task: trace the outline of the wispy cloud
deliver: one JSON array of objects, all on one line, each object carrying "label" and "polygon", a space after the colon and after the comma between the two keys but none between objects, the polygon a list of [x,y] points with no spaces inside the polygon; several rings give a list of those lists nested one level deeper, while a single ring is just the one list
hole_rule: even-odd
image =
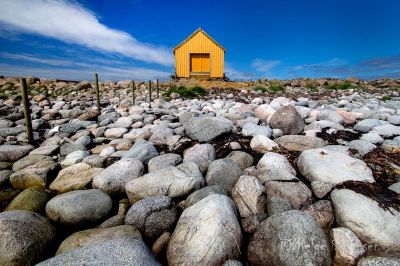
[{"label": "wispy cloud", "polygon": [[248,80],[255,77],[253,73],[239,71],[234,68],[231,64],[227,63],[225,63],[225,74],[229,79],[234,80]]},{"label": "wispy cloud", "polygon": [[399,78],[400,60],[400,55],[393,55],[395,56],[381,57],[350,63],[340,59],[336,58],[323,62],[312,64],[307,64],[291,67],[288,72],[290,77],[299,76],[308,76],[312,73],[316,76],[344,77],[353,76],[365,79],[374,79],[383,77],[394,78]]},{"label": "wispy cloud", "polygon": [[396,69],[396,70],[400,69],[400,55],[396,55],[394,56],[382,57],[378,58],[374,58],[369,60],[365,60],[357,64],[361,67],[370,68],[377,70],[392,69]]},{"label": "wispy cloud", "polygon": [[270,60],[256,59],[252,61],[251,67],[257,71],[263,73],[267,73],[269,72],[275,67],[281,63],[281,61],[277,60]]},{"label": "wispy cloud", "polygon": [[94,71],[98,73],[101,80],[111,80],[134,79],[145,80],[158,79],[165,79],[169,77],[170,73],[158,70],[144,68],[134,67],[123,68],[111,67],[87,68],[55,68],[46,66],[38,67],[18,66],[5,63],[0,63],[0,74],[7,76],[27,76],[31,75],[40,77],[44,77],[52,79],[81,80],[88,80],[92,79]]},{"label": "wispy cloud", "polygon": [[0,53],[0,58],[10,59],[20,61],[24,61],[38,63],[54,66],[89,66],[89,65],[85,63],[75,62],[67,60],[56,58],[44,58],[40,56],[35,56],[28,54],[16,54],[4,52]]},{"label": "wispy cloud", "polygon": [[131,35],[125,32],[110,28],[100,22],[97,16],[92,12],[76,1],[64,0],[14,0],[10,1],[1,1],[0,16],[0,22],[8,31],[13,30],[21,32],[36,34],[87,47],[94,50],[103,52],[114,53],[129,57],[146,62],[170,66],[174,63],[173,57],[169,49],[163,47],[141,42]]},{"label": "wispy cloud", "polygon": [[[121,79],[137,79],[142,80],[155,79],[157,78],[162,79],[169,78],[170,72],[149,68],[128,66],[125,62],[114,60],[107,61],[106,59],[100,58],[94,58],[90,57],[86,58],[85,63],[76,60],[61,58],[54,56],[49,58],[42,55],[4,53],[0,53],[0,58],[5,58],[13,60],[15,62],[0,63],[0,74],[8,76],[30,76],[30,75],[49,78],[60,79],[76,80],[91,79],[94,72],[97,72],[102,79],[120,80]],[[33,67],[28,65],[29,62],[34,63]]]},{"label": "wispy cloud", "polygon": [[294,67],[293,70],[308,70],[313,71],[318,74],[325,73],[334,73],[336,74],[346,72],[347,66],[346,67],[347,62],[338,58],[334,58],[327,61],[322,62],[313,64],[306,64]]}]

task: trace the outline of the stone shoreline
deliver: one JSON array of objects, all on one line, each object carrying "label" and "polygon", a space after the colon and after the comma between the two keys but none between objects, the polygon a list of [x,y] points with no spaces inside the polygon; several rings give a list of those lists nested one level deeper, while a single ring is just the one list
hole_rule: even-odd
[{"label": "stone shoreline", "polygon": [[[35,143],[27,144],[18,79],[0,77],[0,265],[194,265],[400,265],[400,80],[363,81],[355,79],[345,81],[328,79],[300,79],[288,81],[222,82],[200,84],[207,88],[207,94],[186,100],[177,93],[158,98],[155,90],[149,104],[146,83],[138,83],[133,104],[130,81],[101,82],[101,115],[97,113],[94,86],[89,82],[52,81],[31,77],[29,90]],[[192,81],[161,82],[161,95],[171,86],[193,86]],[[348,89],[337,89],[344,83],[352,83]],[[272,86],[284,88],[274,92]]]}]

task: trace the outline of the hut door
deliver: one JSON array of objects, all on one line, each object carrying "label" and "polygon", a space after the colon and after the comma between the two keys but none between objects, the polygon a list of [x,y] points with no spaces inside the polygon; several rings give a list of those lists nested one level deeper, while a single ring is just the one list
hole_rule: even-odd
[{"label": "hut door", "polygon": [[209,72],[209,63],[210,57],[209,59],[209,54],[190,54],[190,71],[193,72]]}]

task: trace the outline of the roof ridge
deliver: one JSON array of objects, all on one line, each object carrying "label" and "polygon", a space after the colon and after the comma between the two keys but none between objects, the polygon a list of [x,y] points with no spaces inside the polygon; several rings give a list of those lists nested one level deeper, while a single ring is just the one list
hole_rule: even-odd
[{"label": "roof ridge", "polygon": [[198,29],[191,34],[185,39],[174,48],[173,50],[174,54],[176,50],[180,47],[186,43],[198,33],[201,32],[208,38],[218,46],[225,51],[226,49],[216,41],[209,35],[200,27]]}]

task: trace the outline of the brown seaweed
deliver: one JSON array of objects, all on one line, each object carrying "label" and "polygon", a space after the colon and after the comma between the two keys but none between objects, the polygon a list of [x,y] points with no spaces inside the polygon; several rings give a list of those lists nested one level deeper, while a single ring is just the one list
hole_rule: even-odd
[{"label": "brown seaweed", "polygon": [[391,153],[379,147],[370,152],[364,156],[363,160],[373,172],[373,175],[376,181],[384,186],[388,186],[399,181],[400,177],[400,172],[399,174],[400,166],[400,153]]},{"label": "brown seaweed", "polygon": [[324,140],[330,144],[336,145],[340,143],[337,142],[338,138],[346,141],[350,141],[355,140],[360,138],[361,134],[361,133],[349,131],[350,130],[337,130],[336,132],[330,133],[332,134],[327,133],[328,127],[322,129],[322,131],[317,133],[317,137],[318,137]]},{"label": "brown seaweed", "polygon": [[392,213],[393,215],[393,210],[400,212],[400,194],[397,193],[391,190],[379,183],[371,183],[360,181],[346,181],[338,185],[334,188],[341,189],[348,189],[365,196],[377,202],[379,206],[383,209]]}]

